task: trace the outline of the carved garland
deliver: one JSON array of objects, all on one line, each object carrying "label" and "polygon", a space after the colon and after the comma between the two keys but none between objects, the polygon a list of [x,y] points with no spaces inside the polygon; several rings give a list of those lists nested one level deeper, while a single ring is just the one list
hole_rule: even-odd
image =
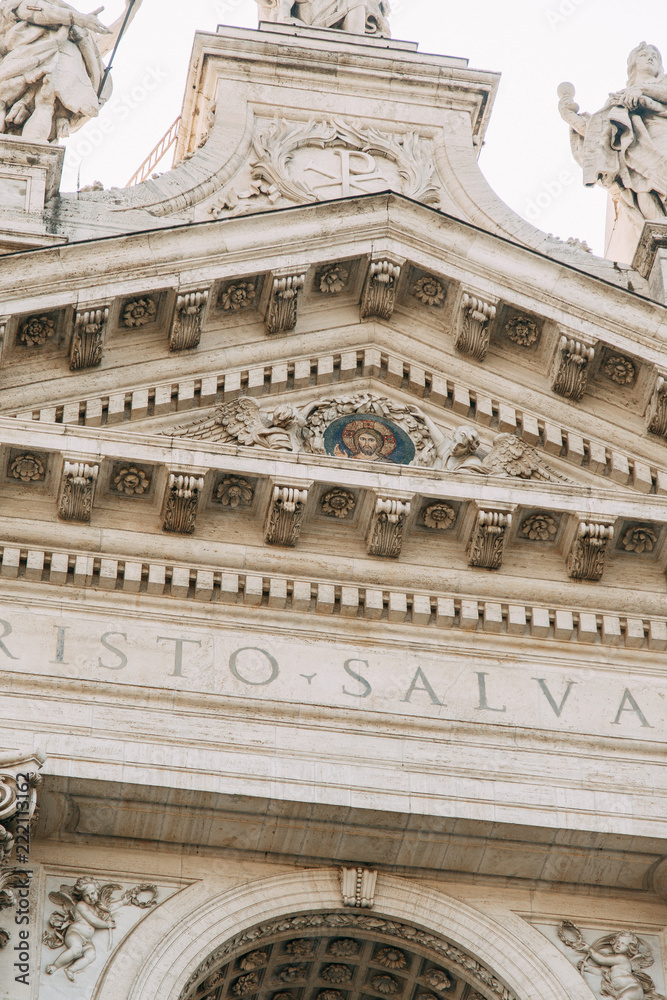
[{"label": "carved garland", "polygon": [[485,966],[460,948],[440,936],[400,922],[375,916],[343,913],[323,913],[280,918],[267,924],[261,924],[230,939],[214,951],[191,975],[181,992],[178,1000],[194,1000],[197,985],[210,974],[214,966],[222,965],[233,953],[258,943],[263,939],[291,931],[301,933],[310,928],[338,929],[345,928],[401,939],[435,952],[444,959],[466,980],[476,979],[475,987],[484,989],[487,995],[498,1000],[517,1000],[516,996]]},{"label": "carved garland", "polygon": [[275,202],[281,197],[298,204],[318,201],[316,193],[300,182],[289,177],[289,165],[296,151],[305,147],[325,148],[340,147],[389,159],[396,164],[403,184],[403,194],[421,203],[438,207],[440,195],[433,182],[434,166],[426,140],[415,132],[394,135],[336,118],[328,120],[301,122],[275,121],[255,138],[253,144],[255,157],[250,163],[252,175],[251,191],[237,192],[233,183],[210,210],[213,215],[236,208],[239,202],[267,194],[270,201]]}]

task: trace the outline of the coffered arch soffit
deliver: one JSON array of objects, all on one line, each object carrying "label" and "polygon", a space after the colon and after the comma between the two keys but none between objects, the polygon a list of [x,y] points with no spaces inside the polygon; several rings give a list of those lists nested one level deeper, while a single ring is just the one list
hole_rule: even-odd
[{"label": "coffered arch soffit", "polygon": [[220,892],[203,882],[174,897],[147,918],[115,953],[98,984],[92,1000],[190,1000],[207,992],[200,984],[231,961],[272,941],[326,934],[330,939],[349,939],[362,928],[364,937],[425,957],[442,969],[449,969],[455,978],[469,983],[473,992],[487,1000],[561,1000],[565,994],[572,1000],[590,1000],[590,992],[570,963],[521,918],[504,916],[502,924],[468,905],[423,885],[391,876],[379,875],[373,911],[343,907],[338,872],[330,869],[298,872],[260,880]]}]

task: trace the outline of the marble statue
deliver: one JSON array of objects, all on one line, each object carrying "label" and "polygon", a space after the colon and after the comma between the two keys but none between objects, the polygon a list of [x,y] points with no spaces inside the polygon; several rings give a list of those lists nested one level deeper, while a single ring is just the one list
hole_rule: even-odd
[{"label": "marble statue", "polygon": [[388,18],[390,7],[388,0],[309,0],[257,0],[260,20],[328,28],[338,28],[355,34],[371,34],[388,38],[391,34]]},{"label": "marble statue", "polygon": [[572,154],[583,169],[585,186],[601,185],[609,190],[615,206],[617,220],[624,216],[638,237],[645,220],[660,220],[667,216],[667,81],[660,53],[656,47],[643,42],[629,54],[627,88],[610,94],[603,108],[594,114],[581,113],[574,100],[575,90],[572,84],[563,82],[558,89],[560,114],[570,127]]},{"label": "marble statue", "polygon": [[[68,135],[97,114],[112,92],[109,78],[100,92],[104,71],[102,58],[115,44],[131,0],[125,0],[125,12],[108,28],[97,18],[103,7],[90,14],[82,14],[61,0],[0,0],[0,133],[17,135],[34,142],[52,142]],[[142,0],[135,0],[130,19],[136,14]]]}]

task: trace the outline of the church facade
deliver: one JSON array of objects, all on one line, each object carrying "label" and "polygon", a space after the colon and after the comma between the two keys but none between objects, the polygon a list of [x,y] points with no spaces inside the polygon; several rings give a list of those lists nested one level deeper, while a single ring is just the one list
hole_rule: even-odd
[{"label": "church facade", "polygon": [[[666,226],[648,198],[635,198],[620,159],[611,196],[633,206],[635,226],[616,262],[541,233],[500,203],[477,165],[499,77],[389,37],[388,4],[261,4],[259,30],[224,28],[196,35],[173,169],[136,187],[67,195],[58,189],[63,152],[56,139],[98,110],[54,75],[1,77],[0,220],[0,999],[9,1000],[383,1000],[664,1000],[667,953],[666,742],[667,394]],[[89,52],[99,30],[44,3],[38,14],[16,5],[2,36],[9,67],[39,51],[67,53],[97,82]],[[560,110],[583,144],[588,140],[566,84]],[[628,88],[627,115],[658,113]]]}]

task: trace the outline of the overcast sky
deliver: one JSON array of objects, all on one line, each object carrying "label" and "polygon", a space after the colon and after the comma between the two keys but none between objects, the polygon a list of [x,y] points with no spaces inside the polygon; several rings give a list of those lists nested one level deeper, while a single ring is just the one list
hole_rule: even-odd
[{"label": "overcast sky", "polygon": [[[582,109],[593,112],[602,106],[609,92],[625,86],[628,52],[643,39],[667,50],[667,23],[664,0],[488,0],[469,0],[463,3],[446,0],[393,0],[392,28],[394,37],[418,41],[422,51],[469,58],[471,67],[502,72],[502,81],[480,162],[487,179],[503,200],[541,229],[565,239],[572,236],[587,240],[597,253],[602,253],[606,199],[604,191],[583,189],[580,168],[571,160],[567,128],[558,115],[556,87],[563,80],[574,82]],[[115,94],[97,122],[90,122],[69,140],[63,189],[75,190],[79,171],[82,185],[101,180],[105,186],[123,186],[180,112],[194,31],[214,31],[217,24],[256,27],[258,10],[253,0],[145,0],[118,53],[113,74]],[[109,23],[123,9],[123,0],[110,0],[102,17]],[[94,6],[73,0],[78,9],[87,11]],[[165,170],[171,163],[165,159],[159,169]]]}]

